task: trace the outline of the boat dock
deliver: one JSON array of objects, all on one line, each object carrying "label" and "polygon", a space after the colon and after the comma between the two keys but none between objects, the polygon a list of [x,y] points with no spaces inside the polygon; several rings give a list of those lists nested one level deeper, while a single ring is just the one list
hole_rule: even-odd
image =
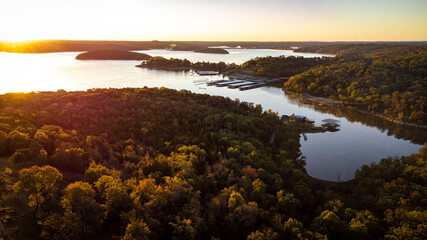
[{"label": "boat dock", "polygon": [[223,79],[219,79],[221,80],[212,80],[207,82],[207,85],[210,86],[214,85],[218,83],[229,81],[230,80]]},{"label": "boat dock", "polygon": [[214,84],[218,87],[222,87],[227,86],[233,84],[241,83],[245,81],[239,80],[228,80],[230,81],[226,81]]},{"label": "boat dock", "polygon": [[282,82],[290,78],[288,77],[282,77],[278,78],[270,79],[265,78],[259,79],[227,79],[211,80],[206,82],[207,85],[210,86],[224,87],[226,86],[229,88],[234,89],[238,88],[243,91],[252,89],[264,86],[268,84],[276,83],[278,82]]},{"label": "boat dock", "polygon": [[256,83],[254,84],[250,84],[239,87],[239,88],[241,91],[248,90],[264,86],[267,84],[263,83]]},{"label": "boat dock", "polygon": [[195,71],[196,73],[202,76],[207,75],[217,75],[220,73],[217,71]]},{"label": "boat dock", "polygon": [[228,88],[238,88],[243,86],[256,84],[258,83],[254,82],[242,81],[244,82],[230,84],[229,83]]}]

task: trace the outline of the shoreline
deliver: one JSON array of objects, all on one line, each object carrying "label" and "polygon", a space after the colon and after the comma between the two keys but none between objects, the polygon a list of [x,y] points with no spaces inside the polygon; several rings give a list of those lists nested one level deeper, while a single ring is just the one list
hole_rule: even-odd
[{"label": "shoreline", "polygon": [[190,67],[153,67],[140,64],[141,65],[135,65],[135,67],[142,68],[150,69],[155,70],[161,70],[178,71],[187,71],[194,70]]},{"label": "shoreline", "polygon": [[392,123],[404,126],[415,127],[420,128],[427,129],[427,125],[421,125],[413,123],[407,123],[396,120],[390,117],[385,116],[381,114],[368,112],[368,111],[355,108],[351,108],[344,105],[343,105],[342,101],[321,97],[312,96],[308,94],[298,95],[291,92],[287,91],[284,90],[285,93],[292,96],[299,98],[297,99],[307,100],[311,102],[310,104],[315,105],[327,105],[327,106],[340,108],[354,111],[377,117]]}]

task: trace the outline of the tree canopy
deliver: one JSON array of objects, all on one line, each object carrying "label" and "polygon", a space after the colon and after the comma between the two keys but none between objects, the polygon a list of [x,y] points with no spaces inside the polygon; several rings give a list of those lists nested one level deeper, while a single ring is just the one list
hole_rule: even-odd
[{"label": "tree canopy", "polygon": [[[15,93],[0,95],[0,126],[6,147],[2,155],[9,157],[19,153],[25,156],[25,161],[16,161],[12,156],[8,165],[13,169],[0,174],[1,206],[12,208],[12,218],[3,218],[10,238],[57,239],[256,239],[400,239],[404,238],[421,239],[425,234],[426,204],[425,167],[427,146],[417,154],[397,159],[384,159],[380,163],[362,167],[353,182],[332,184],[308,177],[304,167],[305,161],[301,154],[299,141],[302,131],[295,122],[284,122],[272,111],[262,111],[261,106],[230,99],[162,88],[142,88],[138,89],[95,89],[84,92],[65,92]],[[15,191],[8,191],[13,183]]]}]

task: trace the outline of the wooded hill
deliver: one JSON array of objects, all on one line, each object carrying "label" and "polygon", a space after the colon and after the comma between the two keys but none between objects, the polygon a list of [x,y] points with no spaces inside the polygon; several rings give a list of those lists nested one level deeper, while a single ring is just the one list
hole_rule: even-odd
[{"label": "wooded hill", "polygon": [[346,183],[329,183],[310,178],[304,168],[305,161],[301,155],[299,140],[301,131],[296,123],[287,124],[271,111],[263,112],[260,106],[216,96],[203,95],[182,91],[143,88],[139,89],[95,89],[84,92],[69,92],[11,93],[0,96],[0,150],[2,171],[0,175],[0,217],[8,235],[0,237],[9,239],[269,239],[422,239],[426,235],[425,220],[427,215],[425,163],[427,148],[423,148],[420,153],[398,159],[385,159],[381,163],[363,167],[356,174],[356,180]]},{"label": "wooded hill", "polygon": [[[334,58],[331,62],[322,63],[292,77],[284,86],[286,90],[300,94],[306,94],[340,100],[346,105],[373,113],[377,113],[404,122],[409,122],[426,125],[427,121],[426,109],[427,91],[427,46],[414,47],[410,46],[385,47],[381,49],[377,47],[361,50],[359,46],[351,46],[337,52],[343,56]],[[342,45],[335,48],[342,49]]]},{"label": "wooded hill", "polygon": [[296,57],[292,56],[288,57],[260,57],[245,62],[242,67],[250,70],[255,74],[261,77],[292,77],[284,85],[285,90],[296,94],[323,97],[342,101],[342,105],[371,113],[379,114],[393,120],[418,124],[427,125],[427,46],[401,46],[372,44],[346,45],[341,44],[332,46],[303,48],[301,51],[338,54],[338,57],[308,58]]}]

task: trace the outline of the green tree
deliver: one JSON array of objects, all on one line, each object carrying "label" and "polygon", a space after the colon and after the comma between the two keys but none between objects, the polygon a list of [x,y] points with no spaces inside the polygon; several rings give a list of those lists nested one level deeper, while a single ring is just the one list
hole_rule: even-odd
[{"label": "green tree", "polygon": [[242,196],[239,192],[233,191],[230,195],[228,202],[228,207],[231,211],[232,210],[241,205],[245,202],[244,198]]},{"label": "green tree", "polygon": [[0,132],[0,156],[2,156],[6,154],[7,152],[7,134],[5,132],[1,131]]},{"label": "green tree", "polygon": [[81,218],[81,217],[76,214],[69,211],[66,211],[62,216],[58,214],[54,214],[49,216],[44,220],[39,223],[42,228],[41,237],[48,240],[65,240],[84,239],[88,239],[85,234],[88,230]]},{"label": "green tree", "polygon": [[108,176],[104,175],[98,179],[98,181],[94,184],[102,196],[105,208],[105,215],[109,217],[116,217],[118,218],[121,212],[124,212],[130,208],[131,201],[129,195],[125,186],[119,178],[113,178],[112,176]]},{"label": "green tree", "polygon": [[333,212],[329,210],[326,210],[321,213],[321,215],[314,219],[313,223],[312,224],[312,229],[316,232],[327,235],[328,239],[341,239],[347,236],[347,228],[346,223],[342,220]]},{"label": "green tree", "polygon": [[56,169],[50,166],[42,166],[44,167],[33,166],[33,167],[20,170],[19,175],[19,180],[14,186],[15,191],[22,192],[28,195],[28,206],[34,208],[34,212],[33,217],[36,218],[37,216],[38,210],[55,197],[55,196],[59,190],[59,185],[63,178],[62,174]]},{"label": "green tree", "polygon": [[7,135],[7,146],[10,153],[12,153],[16,150],[22,148],[28,148],[30,141],[29,137],[27,133],[23,133],[16,130],[14,130]]},{"label": "green tree", "polygon": [[64,210],[72,213],[77,215],[83,222],[87,226],[85,234],[87,236],[93,235],[102,222],[103,218],[101,208],[99,203],[95,199],[95,192],[90,184],[85,182],[76,182],[70,184],[65,188],[64,193],[61,200],[61,204]]},{"label": "green tree", "polygon": [[189,219],[184,219],[180,220],[182,219],[179,216],[175,217],[175,222],[170,222],[169,225],[172,226],[173,230],[172,235],[173,233],[172,239],[174,240],[178,240],[195,239],[196,235],[196,231],[193,227],[192,225],[192,221]]},{"label": "green tree", "polygon": [[123,240],[148,240],[151,232],[149,228],[145,222],[141,219],[134,219],[127,225],[125,234],[123,238]]},{"label": "green tree", "polygon": [[107,176],[111,176],[115,178],[117,178],[120,176],[120,172],[116,170],[109,169],[101,164],[96,164],[96,163],[92,161],[89,166],[85,172],[84,176],[84,180],[90,183],[95,183],[100,177],[105,175]]},{"label": "green tree", "polygon": [[277,210],[283,213],[287,216],[290,217],[294,217],[301,207],[301,203],[299,199],[295,198],[294,194],[286,193],[282,190],[280,190],[277,194],[277,202],[276,206]]},{"label": "green tree", "polygon": [[52,165],[56,166],[61,170],[77,172],[82,172],[87,166],[87,157],[84,150],[85,149],[79,148],[61,149],[57,148],[55,154],[51,157],[51,161]]}]

